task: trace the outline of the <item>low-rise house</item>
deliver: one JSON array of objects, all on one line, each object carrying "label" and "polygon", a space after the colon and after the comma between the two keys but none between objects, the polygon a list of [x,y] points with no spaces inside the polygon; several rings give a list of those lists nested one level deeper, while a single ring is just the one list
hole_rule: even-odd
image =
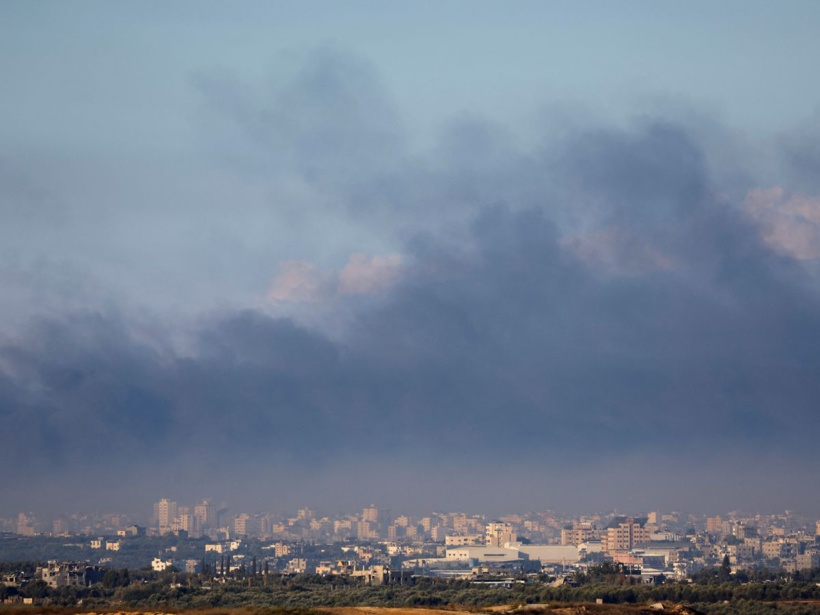
[{"label": "low-rise house", "polygon": [[159,572],[165,571],[173,566],[173,560],[164,560],[158,557],[153,559],[151,564],[152,570]]}]

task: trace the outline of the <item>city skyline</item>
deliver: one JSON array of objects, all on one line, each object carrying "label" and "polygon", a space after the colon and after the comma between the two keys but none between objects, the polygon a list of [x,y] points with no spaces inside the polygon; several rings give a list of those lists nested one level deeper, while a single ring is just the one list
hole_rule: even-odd
[{"label": "city skyline", "polygon": [[[85,523],[107,524],[109,532],[140,526],[155,535],[185,534],[195,537],[214,531],[227,532],[229,536],[240,537],[246,533],[233,530],[236,519],[265,519],[269,522],[305,523],[314,520],[351,520],[370,523],[381,531],[394,524],[406,525],[410,523],[424,527],[427,533],[432,525],[448,528],[453,536],[477,532],[489,538],[493,524],[513,522],[523,536],[536,529],[526,524],[526,520],[539,519],[558,529],[567,529],[567,524],[592,523],[602,527],[608,519],[650,519],[653,525],[677,528],[701,526],[699,530],[714,531],[709,525],[712,521],[781,527],[815,526],[820,530],[820,521],[813,515],[800,511],[781,509],[771,511],[735,509],[698,511],[652,507],[626,510],[611,508],[571,511],[554,508],[523,510],[508,509],[500,512],[460,508],[454,509],[405,510],[371,503],[348,509],[323,509],[308,505],[291,508],[246,509],[224,499],[204,498],[181,500],[164,497],[132,510],[122,508],[115,510],[63,509],[52,512],[45,510],[20,511],[11,517],[0,517],[0,531],[7,531],[16,523],[29,526],[31,521],[37,526],[36,531],[29,527],[28,535],[62,533],[48,527],[53,523],[63,524],[69,519],[83,519]],[[101,528],[92,529],[90,524],[84,533],[103,533]],[[355,537],[355,525],[345,527]]]},{"label": "city skyline", "polygon": [[287,514],[232,512],[227,503],[216,504],[207,499],[190,504],[163,498],[154,502],[151,518],[146,523],[133,514],[61,514],[49,522],[23,511],[14,519],[0,518],[0,536],[4,541],[0,561],[10,561],[34,550],[49,559],[55,574],[67,567],[94,566],[112,568],[145,566],[149,557],[155,573],[174,568],[193,574],[211,572],[223,578],[235,571],[244,578],[252,560],[251,577],[264,570],[257,566],[257,556],[268,574],[367,575],[403,570],[410,575],[474,578],[483,574],[498,575],[544,573],[574,575],[601,564],[627,565],[647,583],[708,577],[720,562],[727,581],[731,575],[805,572],[812,575],[820,562],[820,520],[787,510],[772,515],[734,511],[706,515],[654,510],[642,513],[596,512],[578,516],[546,511],[507,514],[493,517],[466,511],[429,512],[417,517],[367,504],[355,512],[328,514],[306,507]]},{"label": "city skyline", "polygon": [[817,2],[601,2],[442,3],[201,2],[8,1],[0,3],[0,115],[0,464],[4,469],[0,516],[25,510],[134,509],[162,493],[190,502],[215,493],[247,510],[308,506],[339,511],[374,501],[400,510],[685,509],[696,511],[789,509],[820,516],[815,484],[820,468],[820,85],[815,78]]}]

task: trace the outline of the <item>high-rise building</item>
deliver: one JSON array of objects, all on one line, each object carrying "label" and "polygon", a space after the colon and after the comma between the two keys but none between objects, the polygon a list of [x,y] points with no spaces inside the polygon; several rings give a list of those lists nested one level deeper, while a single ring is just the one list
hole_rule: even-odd
[{"label": "high-rise building", "polygon": [[234,531],[237,536],[257,537],[263,534],[265,529],[265,519],[259,515],[253,516],[243,513],[234,518]]},{"label": "high-rise building", "polygon": [[154,506],[154,511],[158,529],[161,534],[172,530],[173,525],[178,513],[176,502],[169,499],[162,498]]},{"label": "high-rise building", "polygon": [[643,524],[630,518],[607,528],[605,532],[602,536],[603,550],[608,553],[616,551],[628,551],[637,545],[646,543],[651,540],[649,529]]},{"label": "high-rise building", "polygon": [[31,513],[20,512],[17,519],[16,528],[17,534],[28,536],[34,536],[37,532],[37,528],[38,522],[35,516]]},{"label": "high-rise building", "polygon": [[379,534],[376,523],[364,520],[358,522],[356,530],[357,538],[361,540],[376,540],[379,538]]},{"label": "high-rise building", "polygon": [[308,507],[303,507],[305,508],[300,509],[297,514],[297,518],[303,520],[310,520],[314,518],[316,514],[314,510],[313,510]]},{"label": "high-rise building", "polygon": [[216,506],[210,503],[207,499],[194,506],[194,515],[195,521],[198,527],[199,531],[204,531],[213,528],[217,526],[217,513]]},{"label": "high-rise building", "polygon": [[721,534],[723,526],[723,521],[719,515],[714,517],[707,517],[706,524],[706,531],[711,534]]},{"label": "high-rise building", "polygon": [[587,541],[594,540],[597,536],[597,532],[593,524],[585,522],[574,523],[571,528],[566,528],[561,531],[561,545],[578,545]]},{"label": "high-rise building", "polygon": [[374,505],[368,506],[370,507],[365,507],[362,511],[362,521],[366,521],[374,523],[379,523],[379,509]]},{"label": "high-rise building", "polygon": [[505,543],[517,542],[517,535],[511,523],[499,521],[487,523],[485,532],[486,546],[497,547],[503,547]]}]

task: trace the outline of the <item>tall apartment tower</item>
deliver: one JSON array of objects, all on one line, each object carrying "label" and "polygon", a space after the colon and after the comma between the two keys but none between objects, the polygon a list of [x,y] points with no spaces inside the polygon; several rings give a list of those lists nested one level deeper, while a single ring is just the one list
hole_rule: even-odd
[{"label": "tall apartment tower", "polygon": [[209,500],[206,499],[194,506],[194,515],[195,521],[200,531],[203,531],[217,526],[217,513],[216,506],[212,504]]},{"label": "tall apartment tower", "polygon": [[18,516],[16,527],[17,534],[27,536],[33,536],[37,533],[36,529],[37,521],[32,513],[21,512]]},{"label": "tall apartment tower", "polygon": [[570,529],[563,529],[561,533],[561,545],[572,545],[576,546],[580,544],[596,538],[597,532],[592,523],[586,522],[574,523]]},{"label": "tall apartment tower", "polygon": [[154,506],[155,517],[157,521],[157,525],[160,533],[171,531],[173,524],[178,513],[177,503],[169,499],[160,499]]},{"label": "tall apartment tower", "polygon": [[628,551],[637,545],[649,542],[651,537],[650,531],[645,525],[633,519],[629,518],[624,521],[607,528],[602,537],[603,547],[604,552],[609,553],[617,551]]},{"label": "tall apartment tower", "polygon": [[373,523],[378,523],[380,519],[379,518],[379,511],[376,506],[371,504],[369,507],[365,507],[362,511],[362,521],[367,521]]}]

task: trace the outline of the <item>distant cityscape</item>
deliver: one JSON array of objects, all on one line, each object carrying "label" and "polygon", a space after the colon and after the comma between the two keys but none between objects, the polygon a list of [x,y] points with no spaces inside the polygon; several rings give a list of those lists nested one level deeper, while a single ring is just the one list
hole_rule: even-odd
[{"label": "distant cityscape", "polygon": [[[786,511],[780,514],[748,514],[733,512],[710,516],[654,511],[626,515],[610,512],[571,517],[550,511],[489,517],[462,512],[432,513],[417,518],[371,505],[354,514],[326,515],[306,507],[289,516],[270,513],[233,513],[228,505],[206,500],[187,505],[165,498],[157,500],[150,514],[61,514],[47,521],[25,511],[12,518],[0,518],[0,561],[21,559],[22,538],[45,540],[46,560],[85,561],[94,566],[150,567],[155,571],[175,570],[192,573],[248,570],[297,574],[366,576],[370,582],[381,582],[393,575],[406,573],[454,578],[471,578],[477,574],[546,573],[560,575],[579,571],[609,562],[628,570],[645,583],[657,582],[659,578],[683,580],[706,568],[724,566],[732,570],[776,569],[791,572],[820,567],[820,521]],[[55,588],[71,576],[59,568],[39,573]]]}]

